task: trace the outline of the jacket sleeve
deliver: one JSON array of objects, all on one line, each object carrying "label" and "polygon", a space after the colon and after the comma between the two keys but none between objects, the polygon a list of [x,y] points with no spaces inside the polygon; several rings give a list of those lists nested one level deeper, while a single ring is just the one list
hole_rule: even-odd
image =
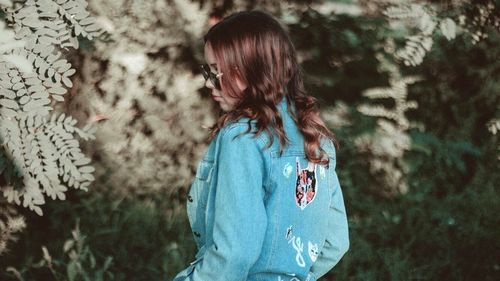
[{"label": "jacket sleeve", "polygon": [[227,131],[221,131],[220,147],[216,162],[217,167],[215,205],[213,237],[214,242],[195,266],[194,270],[187,280],[196,281],[228,280],[232,281],[241,280],[246,280],[249,270],[259,257],[264,239],[267,223],[267,218],[263,200],[264,196],[263,184],[264,168],[264,155],[259,146],[257,139],[253,138],[253,134],[245,134],[234,138],[246,130],[246,126],[227,127]]},{"label": "jacket sleeve", "polygon": [[347,218],[343,197],[337,174],[335,171],[335,162],[332,168],[333,176],[333,185],[332,199],[328,215],[329,225],[329,232],[326,238],[326,242],[317,259],[311,268],[311,273],[318,279],[324,275],[336,265],[347,251],[349,247],[349,240]]}]

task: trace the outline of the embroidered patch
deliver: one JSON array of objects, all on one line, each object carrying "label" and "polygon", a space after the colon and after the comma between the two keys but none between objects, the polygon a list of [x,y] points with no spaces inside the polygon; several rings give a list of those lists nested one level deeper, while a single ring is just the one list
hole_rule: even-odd
[{"label": "embroidered patch", "polygon": [[288,163],[284,166],[283,171],[283,175],[287,178],[289,178],[292,172],[293,172],[293,168],[291,164],[289,163]]},{"label": "embroidered patch", "polygon": [[319,254],[319,249],[318,244],[314,244],[309,241],[308,242],[308,253],[310,258],[312,262],[315,262]]},{"label": "embroidered patch", "polygon": [[301,239],[302,238],[293,236],[288,242],[289,244],[291,243],[296,252],[296,261],[299,267],[305,267],[305,263],[304,259],[302,255],[304,249],[304,245],[301,241]]},{"label": "embroidered patch", "polygon": [[297,172],[297,178],[296,185],[295,198],[297,206],[303,210],[313,201],[315,197],[317,192],[316,187],[316,164],[314,163],[308,162],[308,166],[304,169],[301,169],[300,165],[300,161],[298,157],[296,158]]},{"label": "embroidered patch", "polygon": [[320,168],[320,173],[321,179],[325,179],[326,174],[325,169],[324,167],[320,165],[319,170]]}]

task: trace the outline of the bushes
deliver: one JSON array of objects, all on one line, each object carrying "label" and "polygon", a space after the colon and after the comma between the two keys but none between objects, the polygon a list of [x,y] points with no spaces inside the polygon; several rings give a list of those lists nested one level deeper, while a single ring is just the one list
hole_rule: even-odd
[{"label": "bushes", "polygon": [[[82,248],[87,248],[86,256],[81,255],[83,268],[81,272],[92,277],[87,280],[95,280],[96,273],[104,267],[106,260],[112,258],[109,268],[105,271],[103,280],[166,280],[188,263],[194,254],[194,244],[185,213],[179,203],[173,204],[172,199],[159,199],[155,201],[148,200],[142,201],[128,199],[116,200],[96,194],[89,195],[72,193],[69,199],[63,202],[53,202],[47,209],[47,215],[42,218],[27,214],[28,227],[18,243],[14,244],[12,251],[4,256],[0,263],[3,270],[0,274],[0,280],[16,280],[12,274],[4,271],[9,265],[15,267],[21,274],[25,280],[70,280],[66,271],[72,259],[63,250],[65,242],[72,237],[72,230],[78,221],[81,235],[85,237]],[[46,247],[52,258],[56,279],[47,266],[37,267],[42,259],[42,244]],[[94,256],[96,265],[92,268],[92,260],[90,256]],[[73,280],[83,280],[83,273]]]}]

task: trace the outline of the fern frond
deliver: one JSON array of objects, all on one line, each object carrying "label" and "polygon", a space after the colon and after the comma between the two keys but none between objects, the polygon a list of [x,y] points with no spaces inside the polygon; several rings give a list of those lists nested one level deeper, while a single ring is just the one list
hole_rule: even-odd
[{"label": "fern frond", "polygon": [[413,34],[405,36],[405,44],[403,48],[399,49],[395,52],[395,58],[402,62],[407,66],[415,66],[421,64],[427,52],[431,50],[433,43],[432,37],[435,32],[438,25],[443,35],[449,40],[455,38],[457,29],[454,21],[450,18],[446,18],[440,19],[436,14],[434,7],[430,4],[412,3],[413,4],[402,3],[397,5],[388,7],[384,12],[388,20],[392,24],[401,24],[407,27]]},{"label": "fern frond", "polygon": [[[64,101],[63,95],[68,91],[65,87],[73,87],[70,77],[76,72],[68,61],[63,58],[59,48],[78,47],[78,35],[91,39],[100,33],[94,20],[86,10],[87,3],[83,0],[28,0],[15,10],[7,10],[7,17],[12,23],[14,33],[5,32],[10,38],[0,40],[0,167],[7,186],[1,186],[4,196],[8,202],[24,206],[40,215],[43,214],[41,207],[45,202],[45,197],[64,200],[66,190],[70,187],[86,190],[94,178],[93,173],[95,169],[89,164],[91,160],[82,153],[77,137],[87,140],[94,138],[92,130],[88,125],[81,129],[76,126],[77,121],[71,116],[52,114],[52,101]],[[5,24],[0,25],[0,34],[4,34]]]}]

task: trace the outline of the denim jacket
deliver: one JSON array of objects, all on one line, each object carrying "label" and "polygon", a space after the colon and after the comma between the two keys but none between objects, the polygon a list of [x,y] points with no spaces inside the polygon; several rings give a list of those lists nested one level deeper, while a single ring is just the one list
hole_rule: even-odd
[{"label": "denim jacket", "polygon": [[278,106],[289,143],[280,155],[279,140],[275,134],[271,147],[265,148],[270,140],[268,134],[264,132],[258,136],[252,133],[244,134],[250,124],[255,130],[256,121],[243,118],[222,128],[210,144],[197,170],[196,176],[189,191],[187,206],[188,216],[198,249],[195,260],[175,277],[173,281],[212,281],[216,280],[239,281],[269,280],[278,281],[314,281],[335,266],[349,247],[348,228],[342,193],[335,169],[336,162],[335,149],[331,141],[322,140],[321,145],[328,155],[330,162],[328,166],[310,163],[305,157],[303,137],[288,111],[285,97]]}]

